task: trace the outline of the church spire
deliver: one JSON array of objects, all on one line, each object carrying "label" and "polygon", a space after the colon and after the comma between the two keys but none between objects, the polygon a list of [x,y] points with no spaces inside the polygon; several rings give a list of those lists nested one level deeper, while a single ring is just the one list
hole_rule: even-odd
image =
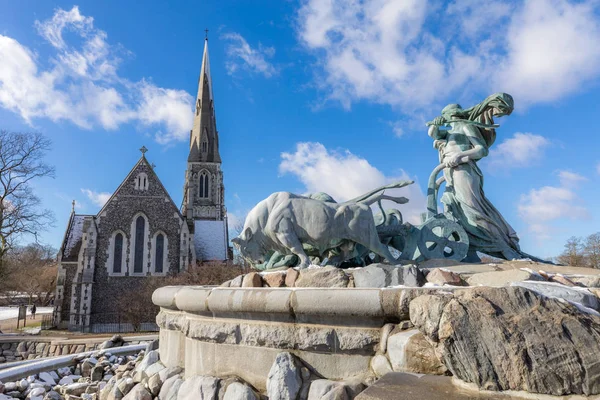
[{"label": "church spire", "polygon": [[208,162],[221,163],[221,160],[218,147],[218,131],[217,133],[212,87],[208,49],[208,37],[205,38],[203,57],[198,85],[198,91],[195,105],[193,127],[190,133],[190,149],[188,162]]}]

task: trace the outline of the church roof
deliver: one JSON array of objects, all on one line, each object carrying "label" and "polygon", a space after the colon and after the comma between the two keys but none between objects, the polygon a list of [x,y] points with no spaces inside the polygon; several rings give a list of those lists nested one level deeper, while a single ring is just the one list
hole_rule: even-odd
[{"label": "church roof", "polygon": [[77,262],[79,253],[81,247],[84,229],[84,224],[85,218],[91,216],[85,215],[77,215],[73,212],[70,217],[66,232],[63,241],[61,248],[60,258],[62,262]]},{"label": "church roof", "polygon": [[206,38],[205,42],[202,62],[198,84],[198,89],[195,106],[195,112],[192,130],[190,133],[190,150],[188,158],[188,162],[210,162],[221,163],[221,160],[218,147],[218,132],[216,126],[216,120],[214,106],[214,101],[208,49],[208,41]]},{"label": "church roof", "polygon": [[144,164],[148,167],[145,171],[153,176],[153,177],[160,186],[165,195],[169,198],[179,216],[183,219],[183,217],[178,207],[176,206],[167,190],[165,188],[160,179],[154,170],[154,167],[149,163],[144,154],[147,150],[143,147],[142,155],[138,161],[133,167],[119,186],[113,193],[109,199],[106,202],[98,213],[97,217],[101,215],[104,211],[108,205],[118,194],[123,186],[129,181],[130,177],[136,173],[136,171],[140,165]]}]

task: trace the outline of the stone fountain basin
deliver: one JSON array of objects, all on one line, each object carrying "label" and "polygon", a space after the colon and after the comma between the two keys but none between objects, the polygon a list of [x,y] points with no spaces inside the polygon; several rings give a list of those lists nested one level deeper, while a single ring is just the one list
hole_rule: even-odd
[{"label": "stone fountain basin", "polygon": [[383,326],[409,319],[409,302],[420,295],[455,290],[448,287],[426,288],[399,287],[383,288],[241,288],[186,286],[168,286],[157,289],[153,295],[153,303],[161,308],[156,321],[160,329],[160,356],[166,366],[184,367],[186,376],[200,375],[221,376],[237,375],[260,390],[264,390],[269,371],[278,353],[288,350],[300,358],[317,374],[327,379],[340,380],[356,377],[366,378],[373,375],[370,366],[372,357],[385,351],[387,330]]}]

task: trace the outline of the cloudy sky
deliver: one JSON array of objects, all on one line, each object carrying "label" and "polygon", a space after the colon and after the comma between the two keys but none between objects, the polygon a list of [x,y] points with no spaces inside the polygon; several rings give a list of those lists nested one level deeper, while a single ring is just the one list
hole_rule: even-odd
[{"label": "cloudy sky", "polygon": [[598,82],[600,74],[600,3],[595,0],[452,1],[406,0],[199,1],[162,2],[104,1],[0,1],[0,128],[15,131],[40,131],[52,139],[54,148],[46,160],[57,167],[56,178],[34,183],[46,207],[55,211],[56,223],[42,238],[58,248],[74,198],[79,213],[95,214],[139,158],[142,144],[151,150],[146,156],[157,165],[156,171],[177,204],[181,203],[192,111],[204,40],[204,28],[208,28],[214,93],[226,190],[226,204],[232,221],[241,218],[256,203],[275,191],[309,192],[325,191],[341,201],[397,179],[412,179],[417,182],[403,191],[412,201],[402,208],[408,220],[417,221],[425,206],[426,181],[439,160],[423,123],[436,117],[448,102],[470,107],[494,92],[509,92],[515,99],[516,112],[499,120],[498,137],[487,158],[480,162],[485,178],[485,193],[519,233],[524,251],[544,257],[558,254],[569,235],[583,236],[599,231],[600,142]]}]

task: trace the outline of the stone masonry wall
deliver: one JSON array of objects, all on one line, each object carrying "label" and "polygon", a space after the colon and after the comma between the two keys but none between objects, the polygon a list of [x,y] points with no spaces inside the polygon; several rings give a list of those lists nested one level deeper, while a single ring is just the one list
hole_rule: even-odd
[{"label": "stone masonry wall", "polygon": [[[103,322],[102,314],[119,312],[118,298],[125,292],[134,295],[143,283],[147,276],[109,276],[107,267],[109,239],[114,231],[119,230],[124,232],[127,238],[127,246],[123,249],[127,255],[126,265],[122,267],[128,270],[128,265],[134,261],[130,259],[131,233],[131,225],[136,214],[141,212],[147,217],[149,225],[149,234],[148,241],[144,245],[144,250],[148,255],[148,262],[144,269],[149,268],[155,251],[152,247],[152,238],[156,232],[160,230],[166,234],[168,241],[168,248],[167,265],[163,266],[164,270],[174,274],[185,266],[180,266],[180,229],[183,221],[176,207],[151,168],[146,162],[140,162],[107,205],[98,219],[97,255],[93,289],[92,314],[91,324]],[[149,186],[147,190],[141,191],[135,189],[135,180],[138,174],[142,172],[146,173],[149,181]]]},{"label": "stone masonry wall", "polygon": [[[57,356],[80,353],[81,352],[97,350],[103,342],[99,341],[93,342],[74,341],[69,343],[62,342],[54,343],[51,341],[30,340],[32,341],[9,341],[0,343],[0,364],[11,362]],[[124,345],[132,345],[139,344],[141,341],[128,341],[126,338]]]}]

